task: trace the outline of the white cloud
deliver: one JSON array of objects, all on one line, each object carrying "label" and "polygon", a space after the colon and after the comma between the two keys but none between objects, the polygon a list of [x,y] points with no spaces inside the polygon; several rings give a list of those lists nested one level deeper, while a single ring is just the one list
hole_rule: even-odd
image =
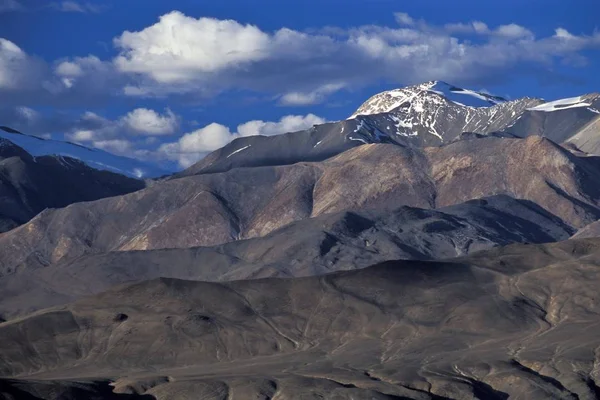
[{"label": "white cloud", "polygon": [[269,36],[253,25],[244,25],[232,20],[220,20],[209,18],[196,19],[186,16],[180,12],[174,11],[161,17],[159,22],[139,32],[125,32],[114,42],[123,52],[114,62],[121,71],[148,74],[158,82],[165,83],[186,81],[190,80],[190,74],[215,72],[224,68],[240,66],[246,63],[260,60],[266,57],[269,44]]},{"label": "white cloud", "polygon": [[19,87],[29,67],[28,64],[29,60],[25,52],[12,42],[2,38],[0,38],[0,89],[15,89]]},{"label": "white cloud", "polygon": [[282,133],[298,131],[310,128],[314,125],[324,124],[326,120],[313,114],[308,114],[304,116],[298,115],[290,115],[282,117],[278,122],[268,122],[257,120],[247,122],[238,126],[237,131],[239,136],[250,136],[259,135],[270,136],[277,135]]},{"label": "white cloud", "polygon": [[513,24],[503,25],[500,26],[493,32],[497,35],[502,36],[508,38],[533,38],[534,34],[529,30],[519,25],[512,23]]},{"label": "white cloud", "polygon": [[28,121],[32,121],[36,120],[39,116],[38,112],[28,107],[22,106],[16,108],[17,113],[27,120]]},{"label": "white cloud", "polygon": [[76,130],[71,133],[67,135],[67,138],[72,141],[79,142],[88,142],[94,141],[94,140],[96,136],[96,131],[92,130]]},{"label": "white cloud", "polygon": [[111,87],[110,82],[114,75],[114,70],[109,62],[102,61],[96,56],[91,55],[84,57],[78,57],[58,63],[54,69],[54,75],[63,83],[64,87],[56,90],[73,89],[74,86],[86,88],[90,88],[94,91],[101,91]]},{"label": "white cloud", "polygon": [[122,118],[122,123],[133,132],[139,133],[145,135],[166,135],[173,134],[178,127],[178,118],[172,111],[168,109],[165,111],[165,115],[161,115],[153,110],[143,108],[139,108],[132,111]]},{"label": "white cloud", "polygon": [[70,78],[82,76],[84,73],[82,68],[78,62],[64,61],[57,65],[55,70],[57,75],[64,77],[70,77]]},{"label": "white cloud", "polygon": [[[305,33],[285,28],[270,32],[231,20],[189,17],[180,12],[172,12],[162,16],[156,23],[138,31],[124,32],[113,41],[119,53],[113,60],[102,60],[93,55],[65,59],[43,64],[11,42],[0,38],[0,103],[14,106],[33,102],[56,107],[83,106],[119,96],[154,97],[183,96],[196,99],[214,96],[231,89],[264,93],[281,104],[294,106],[321,103],[338,90],[351,90],[378,82],[411,84],[436,79],[466,86],[470,85],[483,86],[503,80],[512,80],[521,71],[535,71],[538,76],[548,77],[557,74],[555,65],[568,62],[572,65],[586,65],[586,51],[600,46],[600,32],[589,35],[575,35],[559,27],[553,36],[537,37],[526,27],[511,23],[491,27],[481,21],[462,22],[444,25],[434,25],[402,13],[394,14],[398,25],[389,27],[369,25],[343,29],[330,27]],[[76,2],[81,7],[88,3]]]},{"label": "white cloud", "polygon": [[0,13],[3,12],[16,11],[20,11],[25,9],[23,5],[16,0],[0,0]]},{"label": "white cloud", "polygon": [[219,149],[238,137],[261,135],[269,136],[306,129],[316,124],[323,124],[325,120],[313,114],[309,114],[305,116],[293,115],[285,116],[277,122],[268,122],[257,120],[244,123],[239,125],[234,133],[227,127],[216,122],[184,135],[177,142],[162,144],[158,150],[159,156],[177,162],[181,167],[186,168],[195,163],[211,152]]},{"label": "white cloud", "polygon": [[398,12],[393,14],[398,24],[408,26],[413,26],[415,23],[414,19],[407,14],[407,13]]},{"label": "white cloud", "polygon": [[[282,105],[312,104],[324,101],[328,95],[342,88],[351,88],[382,80],[409,83],[440,79],[460,84],[473,83],[484,84],[499,77],[509,79],[513,68],[521,64],[529,64],[549,71],[549,63],[571,58],[580,51],[600,44],[600,32],[590,36],[578,36],[579,46],[554,46],[564,35],[537,39],[529,29],[513,23],[491,27],[480,21],[435,26],[404,13],[393,14],[400,27],[364,26],[349,29],[331,28],[309,33],[283,28],[271,33],[252,25],[244,25],[234,21],[209,18],[192,18],[177,11],[164,15],[153,25],[136,32],[126,32],[114,40],[121,52],[113,63],[123,73],[134,73],[138,80],[124,89],[124,94],[139,96],[166,95],[174,93],[197,93],[211,95],[233,88],[276,93]],[[452,35],[480,35],[484,42],[475,42]]]},{"label": "white cloud", "polygon": [[280,104],[292,106],[293,105],[310,105],[320,103],[329,95],[344,88],[344,84],[333,84],[326,84],[308,93],[296,92],[285,93],[279,100]]},{"label": "white cloud", "polygon": [[577,37],[566,30],[566,29],[560,27],[555,30],[555,33],[554,37],[568,40],[577,39]]},{"label": "white cloud", "polygon": [[119,149],[123,152],[130,149],[124,146],[122,141],[117,148],[115,140],[130,136],[141,137],[165,135],[169,135],[175,133],[179,126],[179,117],[170,110],[166,109],[163,115],[153,110],[144,108],[138,108],[115,120],[110,120],[102,117],[92,112],[87,112],[82,115],[71,130],[64,135],[69,140],[81,143],[86,143],[100,146],[104,149],[108,149],[108,145],[112,149]]}]

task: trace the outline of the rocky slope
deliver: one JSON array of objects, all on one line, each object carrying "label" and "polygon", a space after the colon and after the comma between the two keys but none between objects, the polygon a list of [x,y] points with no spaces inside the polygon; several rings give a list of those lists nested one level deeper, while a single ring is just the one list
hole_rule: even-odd
[{"label": "rocky slope", "polygon": [[89,167],[73,158],[48,156],[34,157],[8,140],[0,138],[0,232],[5,232],[27,222],[37,214],[46,209],[64,207],[75,202],[90,201],[120,195],[142,189],[145,185],[142,181],[105,171],[100,171]]},{"label": "rocky slope", "polygon": [[222,281],[263,277],[292,277],[318,275],[335,271],[361,268],[391,259],[432,259],[449,258],[500,245],[515,243],[544,243],[567,239],[574,231],[561,221],[533,203],[504,196],[495,196],[435,210],[428,210],[404,206],[390,212],[370,211],[328,214],[295,222],[262,237],[231,242],[223,245],[202,248],[111,252],[84,256],[35,269],[23,269],[0,280],[0,317],[8,319],[42,308],[75,300],[85,295],[95,294],[119,284],[165,277],[195,280]]},{"label": "rocky slope", "polygon": [[[277,136],[239,138],[180,174],[156,181],[141,190],[143,182],[87,167],[84,163],[60,156],[32,156],[6,139],[0,142],[0,224],[0,237],[0,399],[236,399],[253,398],[443,399],[600,399],[596,335],[599,301],[596,294],[600,276],[600,239],[579,239],[598,236],[600,213],[600,127],[599,94],[549,102],[528,98],[512,101],[435,81],[379,94],[368,100],[350,119]],[[33,140],[16,132],[6,132],[24,140]]]},{"label": "rocky slope", "polygon": [[[594,328],[598,323],[600,266],[599,241],[587,239],[540,246],[515,245],[445,262],[391,261],[365,269],[309,278],[256,280],[215,283],[162,279],[117,288],[63,307],[46,310],[0,325],[0,372],[2,393],[24,393],[38,399],[50,399],[49,392],[70,395],[77,387],[82,393],[106,392],[107,387],[133,398],[161,399],[210,397],[216,399],[261,397],[295,398],[412,399],[596,399],[599,392],[596,349],[600,344]],[[47,388],[51,380],[54,392]]]},{"label": "rocky slope", "polygon": [[290,166],[233,169],[225,173],[199,175],[157,183],[146,189],[124,196],[87,203],[74,204],[63,209],[45,211],[25,225],[0,236],[0,268],[1,274],[9,274],[21,265],[40,266],[92,252],[209,246],[246,238],[263,236],[294,221],[326,214],[368,208],[384,211],[395,209],[402,205],[425,208],[439,208],[487,196],[503,194],[533,202],[572,228],[580,228],[600,218],[600,166],[593,157],[578,157],[545,139],[533,137],[526,139],[486,138],[459,141],[446,146],[418,150],[391,145],[371,145],[358,147],[320,163],[301,163]]}]

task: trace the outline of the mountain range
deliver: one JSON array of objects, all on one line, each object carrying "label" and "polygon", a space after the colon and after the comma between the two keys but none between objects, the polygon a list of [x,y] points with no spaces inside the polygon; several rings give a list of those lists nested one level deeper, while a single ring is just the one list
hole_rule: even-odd
[{"label": "mountain range", "polygon": [[595,293],[600,280],[600,93],[553,101],[531,98],[512,100],[435,81],[375,94],[346,119],[280,135],[240,137],[183,171],[169,175],[135,161],[63,142],[34,138],[4,127],[0,150],[0,399],[179,399],[199,398],[497,399],[519,398],[600,399],[596,335],[600,300]]}]

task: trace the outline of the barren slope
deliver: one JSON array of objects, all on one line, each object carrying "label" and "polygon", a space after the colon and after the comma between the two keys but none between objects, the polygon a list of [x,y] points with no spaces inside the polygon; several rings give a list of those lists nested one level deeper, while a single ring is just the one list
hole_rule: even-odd
[{"label": "barren slope", "polygon": [[141,189],[145,186],[143,181],[106,171],[102,171],[91,168],[72,158],[57,156],[34,157],[21,148],[6,139],[0,138],[0,232],[4,232],[27,222],[37,214],[47,208],[60,208],[76,202],[96,200],[102,198],[120,195]]},{"label": "barren slope", "polygon": [[530,202],[518,201],[506,196],[496,196],[436,210],[428,210],[404,206],[390,212],[342,212],[298,221],[262,237],[232,242],[219,246],[200,248],[113,252],[89,255],[36,269],[22,269],[0,280],[0,317],[7,319],[52,305],[63,304],[84,296],[98,293],[118,284],[165,277],[195,280],[221,281],[262,277],[291,277],[318,275],[334,271],[357,269],[392,259],[433,259],[448,258],[495,246],[518,242],[542,243],[566,239],[574,232],[557,218]]},{"label": "barren slope", "polygon": [[283,399],[313,397],[328,398],[479,399],[598,399],[597,349],[600,341],[593,328],[598,324],[600,269],[599,240],[579,240],[546,245],[515,245],[448,262],[389,262],[368,268],[318,277],[209,283],[161,279],[114,289],[60,308],[50,309],[0,325],[0,375],[6,378],[0,390],[42,394],[39,398],[49,398],[42,389],[50,379],[63,389],[76,384],[93,391],[92,382],[112,383],[115,392],[135,393],[160,399],[277,397]]},{"label": "barren slope", "polygon": [[352,149],[321,163],[302,163],[289,166],[234,169],[227,172],[189,177],[160,182],[146,189],[125,196],[72,205],[63,209],[45,211],[27,224],[0,236],[0,274],[12,273],[19,265],[40,266],[92,252],[211,246],[240,239],[263,236],[294,221],[326,214],[370,208],[382,211],[395,209],[403,205],[425,208],[434,208],[458,204],[468,200],[499,194],[532,201],[574,228],[582,227],[600,218],[600,170],[595,158],[577,157],[546,139],[532,137],[525,139],[486,138],[460,141],[446,146],[426,149],[422,151],[390,145],[367,145]]}]

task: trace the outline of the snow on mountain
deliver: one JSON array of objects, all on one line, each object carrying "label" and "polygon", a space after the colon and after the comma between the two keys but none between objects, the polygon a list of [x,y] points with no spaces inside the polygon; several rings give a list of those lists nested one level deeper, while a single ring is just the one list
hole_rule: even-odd
[{"label": "snow on mountain", "polygon": [[441,102],[445,100],[452,102],[460,106],[477,108],[480,107],[488,107],[508,101],[500,97],[481,92],[460,88],[441,81],[431,81],[420,84],[392,90],[380,93],[367,100],[350,118],[354,118],[359,115],[369,115],[389,112],[407,103],[418,103],[426,98],[434,102],[436,101]]},{"label": "snow on mountain", "polygon": [[158,177],[167,174],[167,172],[151,164],[137,160],[115,155],[102,150],[89,148],[73,143],[42,138],[24,134],[10,128],[4,127],[0,127],[0,137],[9,140],[35,157],[39,156],[52,155],[63,157],[70,157],[81,161],[93,168],[100,170],[106,170],[128,176],[138,178],[149,178]]},{"label": "snow on mountain", "polygon": [[[250,136],[236,139],[174,177],[221,172],[236,168],[294,164],[307,161],[322,161],[357,146],[375,143],[384,143],[416,148],[440,146],[462,140],[487,137],[506,138],[521,138],[534,135],[543,136],[559,144],[568,142],[583,152],[600,154],[600,113],[594,110],[600,109],[600,94],[583,95],[574,102],[570,99],[564,112],[535,112],[546,107],[559,108],[564,102],[547,103],[539,98],[526,97],[514,100],[507,100],[484,93],[459,88],[440,81],[433,81],[410,87],[383,92],[372,97],[359,108],[350,118],[314,126],[310,129],[273,136]],[[584,103],[574,109],[573,104]]]},{"label": "snow on mountain", "polygon": [[[512,101],[488,94],[460,88],[441,81],[432,81],[421,84],[380,93],[367,100],[347,121],[357,121],[360,129],[347,139],[379,142],[388,141],[395,142],[402,145],[435,146],[453,141],[464,132],[473,132],[484,134],[505,130],[513,125],[516,119],[529,109],[543,103],[540,99],[525,98]],[[382,135],[386,135],[387,139],[382,140]]]},{"label": "snow on mountain", "polygon": [[598,113],[600,113],[600,111],[593,108],[591,108],[592,104],[585,96],[579,96],[577,97],[567,98],[549,102],[539,105],[535,107],[529,108],[530,111],[535,111],[550,112],[572,108],[587,107],[591,111]]},{"label": "snow on mountain", "polygon": [[380,93],[372,97],[363,104],[347,122],[355,121],[359,129],[346,140],[361,141],[366,143],[381,142],[394,142],[401,145],[436,146],[454,141],[464,133],[475,133],[480,135],[507,134],[512,137],[525,137],[533,135],[544,136],[557,143],[572,143],[581,151],[597,154],[600,149],[600,137],[597,133],[597,128],[600,118],[600,94],[596,93],[548,102],[541,99],[527,97],[510,101],[491,95],[458,88],[443,82],[434,81]]}]

